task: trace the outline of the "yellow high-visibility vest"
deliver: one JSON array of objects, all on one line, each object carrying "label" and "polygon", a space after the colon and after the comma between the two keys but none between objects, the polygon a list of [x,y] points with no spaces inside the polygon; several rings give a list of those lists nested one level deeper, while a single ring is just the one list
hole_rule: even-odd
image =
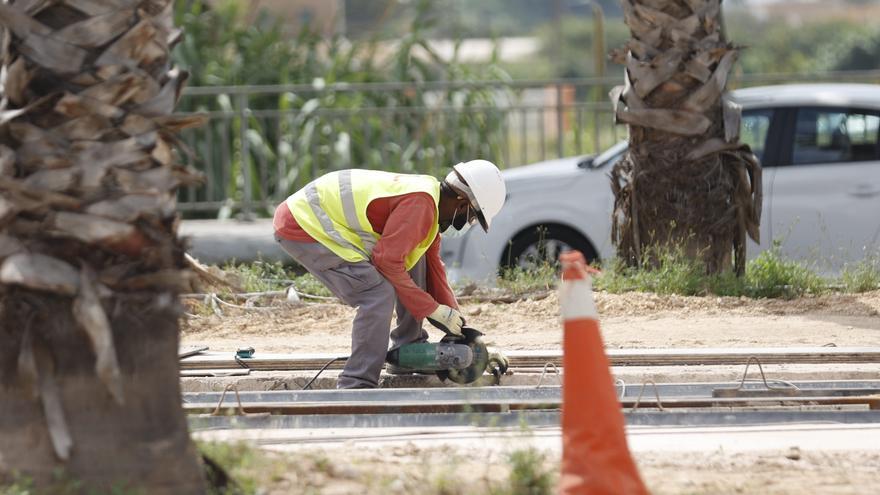
[{"label": "yellow high-visibility vest", "polygon": [[[313,181],[289,197],[285,202],[301,228],[317,241],[345,260],[351,262],[369,260],[373,249],[381,234],[374,231],[367,217],[367,206],[375,199],[395,196],[416,192],[427,192],[434,200],[435,218],[439,217],[438,207],[440,192],[440,183],[435,177],[424,175],[399,174],[380,171],[353,169],[329,173]],[[429,233],[405,258],[405,268],[411,270],[434,241],[439,231],[439,224],[435,221]]]}]

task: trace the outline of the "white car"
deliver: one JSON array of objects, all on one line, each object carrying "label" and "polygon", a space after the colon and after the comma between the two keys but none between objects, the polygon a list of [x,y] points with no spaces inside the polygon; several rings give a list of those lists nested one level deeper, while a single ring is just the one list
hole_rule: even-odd
[{"label": "white car", "polygon": [[[880,85],[848,84],[794,84],[748,88],[731,92],[728,97],[743,106],[741,141],[748,143],[763,164],[763,204],[760,246],[750,242],[748,249],[750,258],[770,247],[774,238],[782,241],[782,253],[788,257],[815,263],[818,270],[837,271],[846,261],[855,261],[877,252],[880,239]],[[475,227],[459,237],[444,236],[441,252],[451,281],[492,279],[504,266],[527,266],[543,260],[555,260],[564,247],[581,250],[590,259],[606,259],[615,255],[610,239],[613,198],[608,175],[615,162],[621,158],[628,146],[622,141],[597,156],[558,159],[503,171],[509,193],[506,205],[496,217],[488,234]]]}]

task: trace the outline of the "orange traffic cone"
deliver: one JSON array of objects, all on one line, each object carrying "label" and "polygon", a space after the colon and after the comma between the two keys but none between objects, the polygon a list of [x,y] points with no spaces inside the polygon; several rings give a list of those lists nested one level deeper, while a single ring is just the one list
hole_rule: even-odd
[{"label": "orange traffic cone", "polygon": [[588,267],[581,252],[565,252],[559,257],[563,268],[560,303],[564,324],[562,435],[563,439],[562,472],[559,486],[561,495],[633,495],[648,494],[628,449],[623,416],[600,333],[590,274],[597,271]]}]

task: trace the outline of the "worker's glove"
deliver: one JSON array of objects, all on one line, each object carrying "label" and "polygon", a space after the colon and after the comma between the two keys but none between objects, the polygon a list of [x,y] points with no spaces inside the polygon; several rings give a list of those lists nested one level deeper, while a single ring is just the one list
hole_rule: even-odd
[{"label": "worker's glove", "polygon": [[504,354],[497,350],[489,347],[489,364],[486,368],[496,374],[495,369],[498,375],[503,375],[509,369],[509,360]]},{"label": "worker's glove", "polygon": [[505,375],[509,367],[509,360],[504,354],[497,350],[492,348],[488,348],[489,358],[486,369],[494,378],[494,384],[500,385],[502,376]]},{"label": "worker's glove", "polygon": [[442,304],[433,312],[427,316],[428,321],[433,325],[448,334],[456,336],[462,336],[462,327],[465,322],[460,312],[453,308]]}]

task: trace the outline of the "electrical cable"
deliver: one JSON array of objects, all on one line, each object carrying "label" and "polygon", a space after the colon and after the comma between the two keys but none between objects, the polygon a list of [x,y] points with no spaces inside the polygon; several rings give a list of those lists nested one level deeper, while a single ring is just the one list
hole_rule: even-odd
[{"label": "electrical cable", "polygon": [[315,382],[322,372],[326,370],[330,365],[337,361],[343,360],[347,360],[350,356],[342,356],[334,358],[325,364],[312,378],[306,385],[302,387],[302,390],[306,390]]}]

